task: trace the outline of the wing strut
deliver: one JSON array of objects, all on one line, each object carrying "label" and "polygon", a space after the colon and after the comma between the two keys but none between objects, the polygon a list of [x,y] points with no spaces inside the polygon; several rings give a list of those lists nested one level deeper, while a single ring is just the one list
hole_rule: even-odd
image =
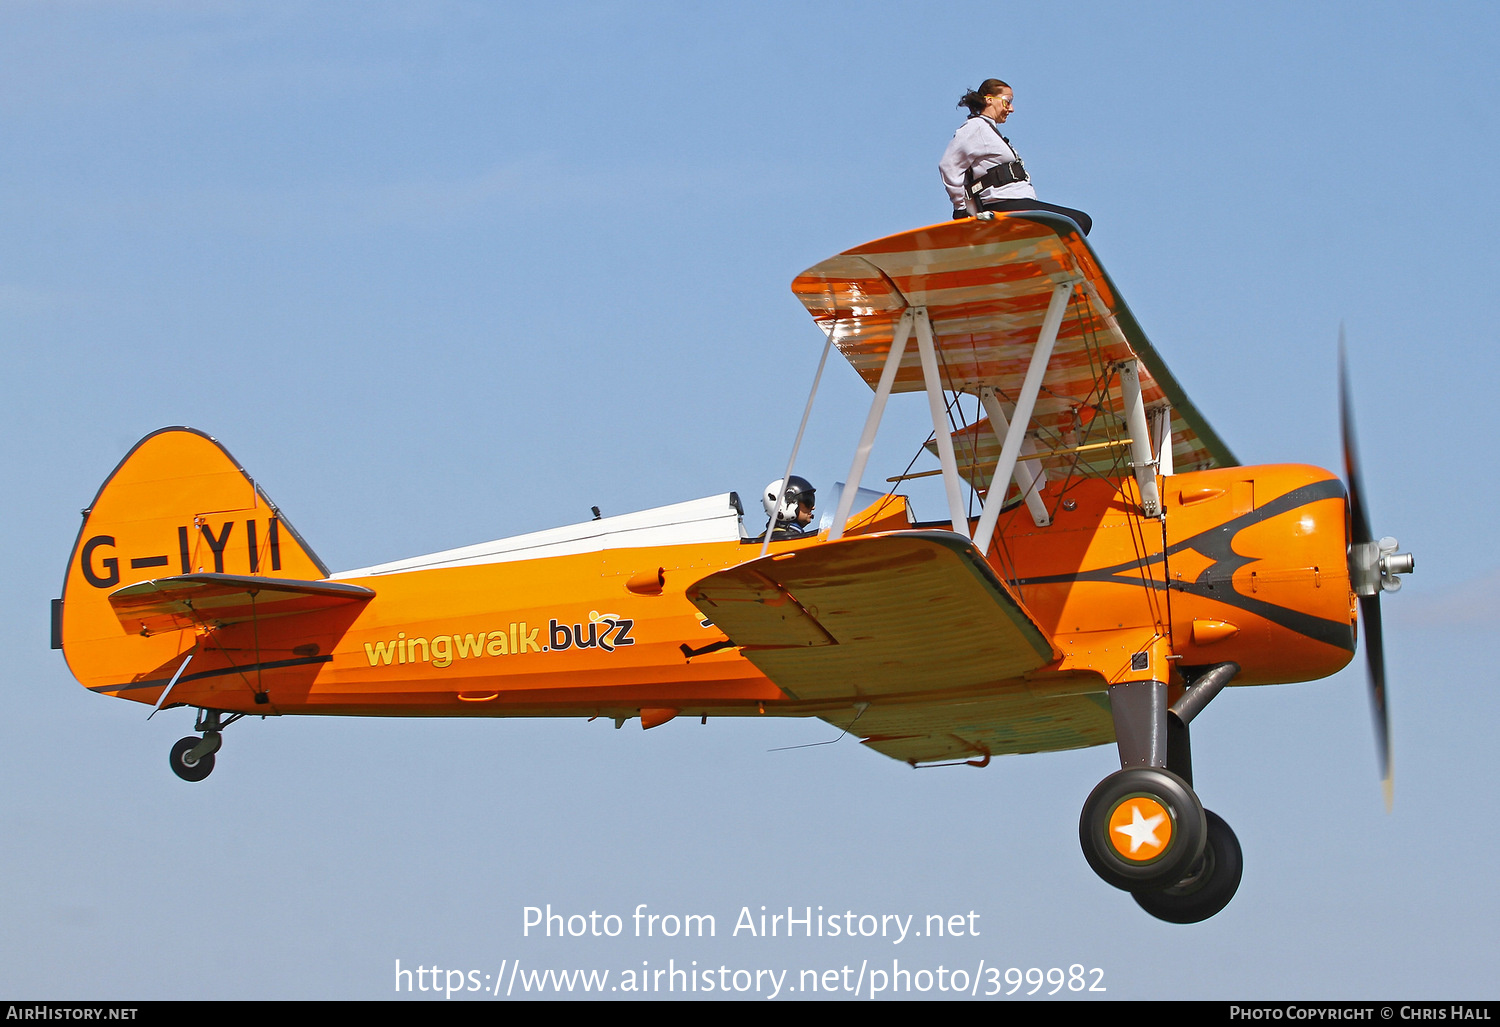
[{"label": "wing strut", "polygon": [[[1014,478],[1037,527],[1044,527],[1050,524],[1050,516],[1039,492],[1045,482],[1045,471],[1039,460],[1023,459],[1034,455],[1035,447],[1028,435],[1023,440],[1014,472]],[[1002,447],[1010,430],[1010,423],[994,390],[987,385],[980,389],[980,399],[990,421],[991,427]]]},{"label": "wing strut", "polygon": [[[1144,408],[1139,377],[1141,360],[1121,361],[1118,367],[1125,404],[1125,411],[1132,440],[1132,460],[1140,492],[1144,516],[1159,516],[1160,502],[1155,479],[1157,474],[1169,475],[1174,472],[1171,450],[1171,408],[1168,403],[1147,413]],[[1103,314],[1107,329],[1117,342],[1134,352],[1115,315],[1103,301],[1093,283],[1080,273],[1080,280],[1093,306]],[[1147,416],[1158,422],[1153,425],[1154,431],[1147,431]],[[1154,442],[1156,453],[1155,459],[1151,456]]]},{"label": "wing strut", "polygon": [[1158,473],[1163,476],[1171,476],[1174,472],[1171,420],[1172,410],[1169,404],[1163,403],[1151,409],[1150,414],[1152,425],[1152,441],[1157,455]]},{"label": "wing strut", "polygon": [[1000,455],[991,478],[991,485],[974,537],[974,543],[980,553],[987,553],[1010,480],[1014,474],[1022,443],[1029,425],[1035,404],[1070,297],[1078,280],[1070,278],[1058,284],[1053,291],[1021,390],[1017,397],[1013,420],[1005,438]]},{"label": "wing strut", "polygon": [[1151,442],[1143,400],[1139,374],[1139,362],[1134,359],[1120,361],[1117,367],[1122,389],[1127,427],[1130,431],[1132,464],[1139,491],[1143,516],[1151,518],[1159,517],[1162,511],[1156,480],[1157,467],[1152,455]]},{"label": "wing strut", "polygon": [[841,538],[872,448],[873,442],[914,324],[914,310],[907,306],[896,326],[890,348],[856,451],[846,486],[842,492],[828,540],[833,541]]},{"label": "wing strut", "polygon": [[918,346],[937,448],[954,532],[969,537],[968,517],[963,503],[961,479],[959,475],[943,394],[942,382],[938,372],[930,319],[926,306],[913,308]]}]

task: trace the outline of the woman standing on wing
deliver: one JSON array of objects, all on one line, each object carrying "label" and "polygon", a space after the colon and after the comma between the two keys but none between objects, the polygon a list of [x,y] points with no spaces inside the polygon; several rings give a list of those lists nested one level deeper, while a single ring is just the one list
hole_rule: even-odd
[{"label": "woman standing on wing", "polygon": [[1072,219],[1087,236],[1093,221],[1085,212],[1039,201],[1024,165],[999,128],[1015,110],[1013,89],[999,79],[988,79],[976,90],[967,92],[957,104],[970,110],[969,118],[956,132],[940,163],[940,172],[953,205],[953,218],[983,216],[992,211],[1042,210],[1061,214]]}]

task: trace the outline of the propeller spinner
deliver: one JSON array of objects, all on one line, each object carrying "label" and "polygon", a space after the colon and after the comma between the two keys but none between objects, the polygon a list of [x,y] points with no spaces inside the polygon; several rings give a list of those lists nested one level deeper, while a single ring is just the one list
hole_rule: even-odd
[{"label": "propeller spinner", "polygon": [[1386,806],[1390,809],[1393,799],[1392,747],[1389,729],[1380,601],[1381,592],[1396,592],[1401,586],[1399,575],[1414,572],[1414,556],[1397,552],[1398,541],[1390,536],[1375,540],[1369,525],[1356,443],[1354,420],[1350,401],[1344,332],[1341,324],[1339,343],[1340,381],[1340,404],[1344,465],[1349,497],[1350,523],[1348,558],[1351,587],[1358,597],[1364,632],[1370,692]]}]

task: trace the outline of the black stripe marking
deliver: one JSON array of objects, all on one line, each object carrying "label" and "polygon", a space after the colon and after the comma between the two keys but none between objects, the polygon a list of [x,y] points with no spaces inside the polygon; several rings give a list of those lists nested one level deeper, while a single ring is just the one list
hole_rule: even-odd
[{"label": "black stripe marking", "polygon": [[1256,509],[1166,548],[1163,553],[1146,559],[1147,566],[1161,563],[1172,555],[1190,549],[1211,561],[1192,582],[1173,582],[1139,577],[1143,566],[1136,561],[1076,574],[1052,575],[1021,579],[1020,585],[1085,581],[1120,584],[1163,590],[1167,588],[1210,599],[1250,613],[1309,638],[1354,653],[1355,645],[1354,629],[1347,622],[1327,620],[1241,594],[1233,588],[1233,572],[1259,559],[1240,555],[1233,550],[1233,539],[1246,527],[1328,498],[1346,498],[1343,484],[1335,478],[1297,488]]}]

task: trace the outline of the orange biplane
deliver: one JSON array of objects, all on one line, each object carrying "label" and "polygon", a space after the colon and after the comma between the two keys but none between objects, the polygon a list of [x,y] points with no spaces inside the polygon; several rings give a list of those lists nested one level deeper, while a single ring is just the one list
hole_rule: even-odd
[{"label": "orange biplane", "polygon": [[[826,260],[796,277],[792,290],[875,393],[846,484],[804,535],[751,540],[735,493],[333,574],[216,440],[188,428],[166,428],[143,439],[108,478],[86,511],[53,618],[54,643],[87,689],[155,706],[198,708],[197,731],[171,748],[171,768],[190,782],[209,775],[225,726],[247,715],[603,717],[655,726],[679,715],[817,716],[861,738],[870,748],[911,764],[987,763],[992,756],[1117,743],[1122,769],[1099,783],[1082,808],[1080,842],[1094,871],[1162,920],[1193,923],[1220,911],[1238,889],[1242,856],[1233,832],[1193,792],[1188,723],[1222,687],[1304,681],[1334,673],[1352,660],[1362,607],[1384,774],[1390,777],[1378,597],[1414,567],[1411,557],[1371,535],[1360,497],[1347,404],[1344,417],[1347,490],[1337,475],[1306,465],[1242,467],[1181,391],[1072,221],[1041,212],[941,224],[877,240]],[[925,393],[934,426],[930,441],[950,511],[941,523],[915,523],[905,498],[858,488],[882,414],[892,392]],[[958,424],[964,397],[978,421]]]}]

